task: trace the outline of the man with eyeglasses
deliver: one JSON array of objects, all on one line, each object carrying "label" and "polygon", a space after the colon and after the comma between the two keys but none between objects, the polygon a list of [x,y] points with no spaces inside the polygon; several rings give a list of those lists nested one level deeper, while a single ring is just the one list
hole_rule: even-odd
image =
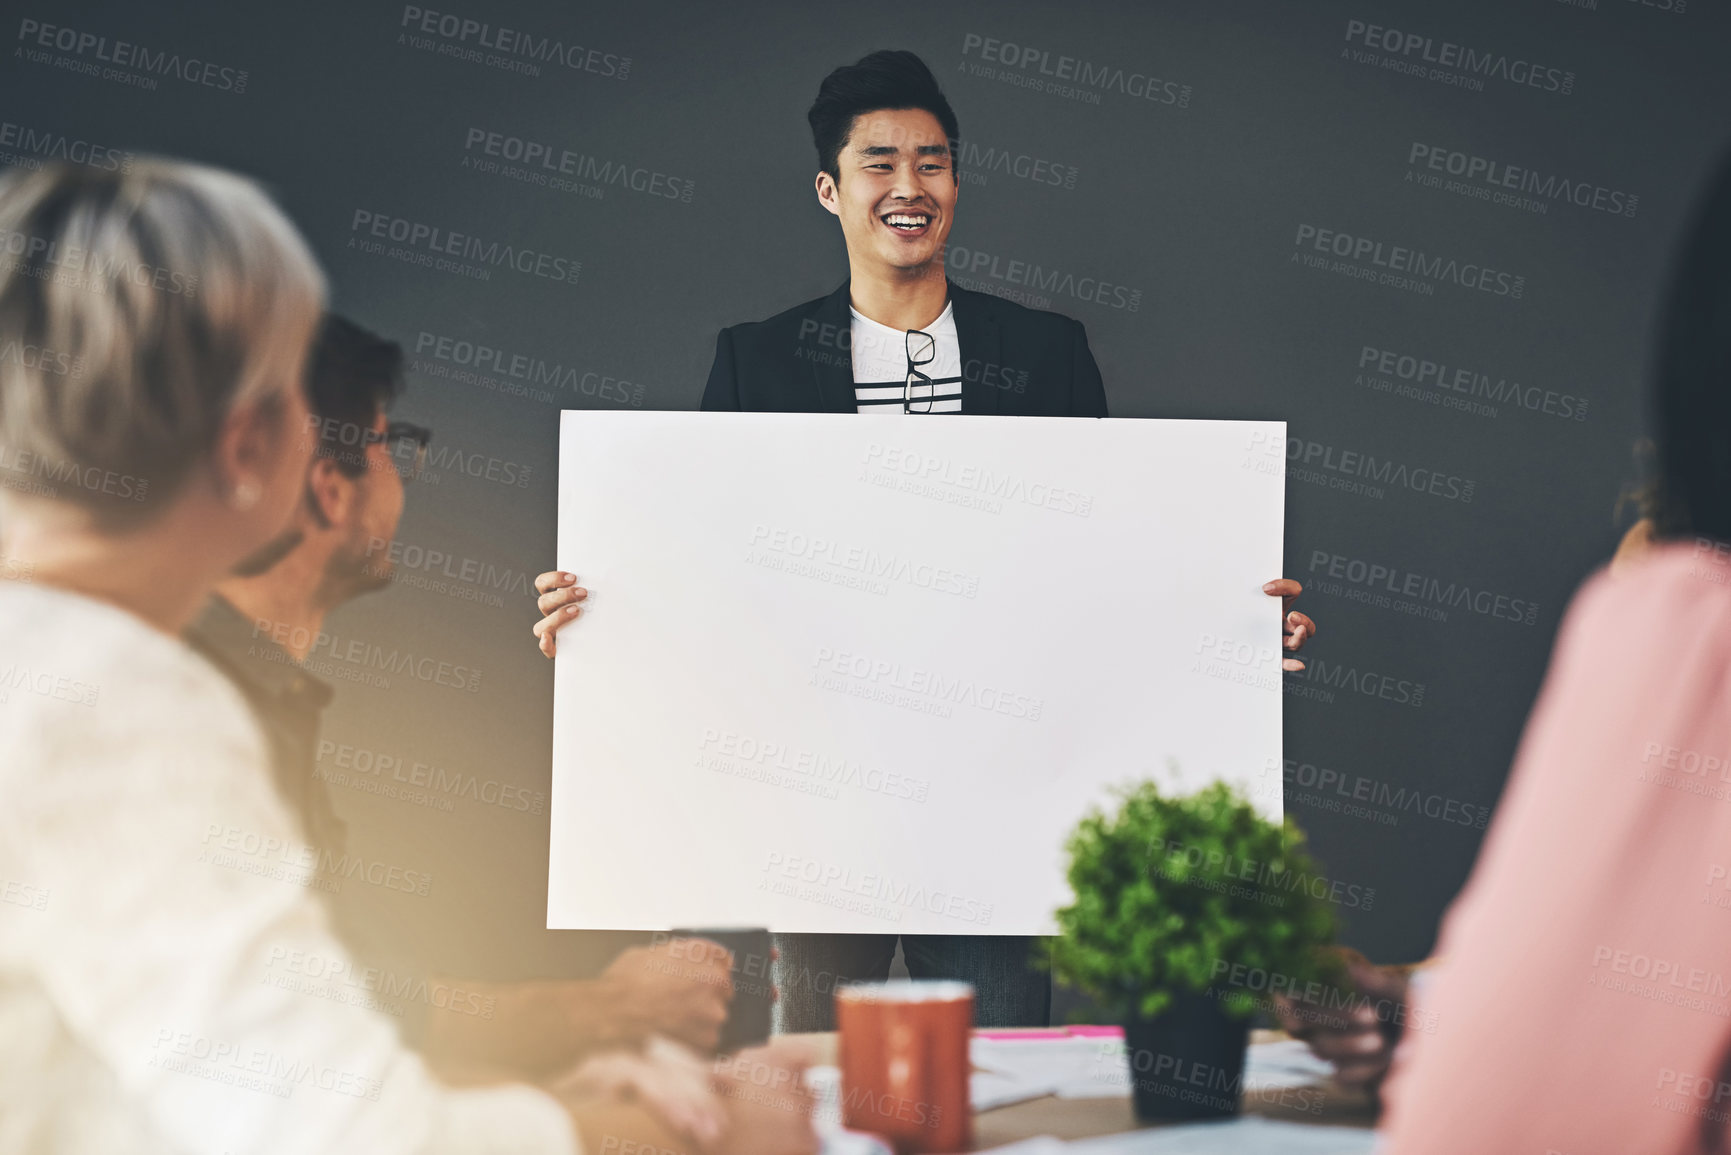
[{"label": "man with eyeglasses", "polygon": [[[267,740],[276,788],[301,821],[306,845],[329,861],[344,861],[349,833],[316,766],[321,717],[334,691],[304,667],[329,612],[355,598],[391,584],[391,548],[405,504],[405,485],[424,464],[431,431],[403,422],[387,421],[386,410],[404,388],[402,348],[334,314],[324,321],[308,363],[309,433],[317,442],[301,507],[282,539],[249,561],[250,571],[225,580],[187,633],[187,640],[224,673],[246,699]],[[416,966],[415,949],[375,922],[346,910],[340,891],[333,912],[339,932],[363,966],[379,966],[410,993],[400,1000],[404,1040],[423,1051],[435,1070],[451,1078],[550,1079],[590,1053],[662,1035],[701,1048],[715,1045],[730,992],[726,960],[688,950],[678,943],[630,948],[595,979],[502,984],[438,979]],[[487,1014],[431,1013],[431,1008],[462,1002],[485,1008]]]},{"label": "man with eyeglasses", "polygon": [[[762,321],[723,329],[700,407],[706,410],[886,414],[977,414],[1106,417],[1107,405],[1100,374],[1079,321],[955,286],[945,277],[945,247],[960,192],[954,153],[958,121],[928,67],[910,51],[879,51],[828,75],[807,115],[819,159],[815,187],[819,203],[839,220],[848,255],[850,279],[833,292]],[[976,1020],[980,1026],[1046,1025],[1049,1014],[1050,981],[1029,965],[1032,940],[1022,936],[900,936],[907,966],[914,977],[966,979],[976,987]],[[891,967],[897,935],[778,935],[781,1030],[833,1030],[833,991],[840,981],[883,979]],[[557,629],[579,616],[586,593],[573,574],[554,571],[536,579],[542,620],[533,628],[543,654],[554,656]],[[1306,614],[1288,613],[1283,647],[1295,652],[1316,629]],[[1302,590],[1298,582],[1280,579],[1263,587],[1289,604]],[[1285,669],[1301,669],[1300,661],[1285,659]]]},{"label": "man with eyeglasses", "polygon": [[309,434],[317,446],[296,520],[273,547],[252,560],[252,571],[225,580],[188,631],[187,640],[218,665],[249,701],[268,741],[279,791],[302,819],[311,844],[341,849],[345,834],[325,783],[313,775],[320,718],[334,692],[303,667],[329,613],[352,599],[389,586],[392,574],[388,544],[395,536],[405,502],[405,483],[424,461],[430,430],[387,419],[387,409],[403,389],[401,349],[341,316],[327,316],[308,362]]}]

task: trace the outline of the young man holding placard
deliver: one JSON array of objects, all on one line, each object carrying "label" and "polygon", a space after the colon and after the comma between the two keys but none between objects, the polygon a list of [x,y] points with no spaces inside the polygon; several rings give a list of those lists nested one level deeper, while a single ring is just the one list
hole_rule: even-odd
[{"label": "young man holding placard", "polygon": [[[945,277],[945,248],[960,192],[955,163],[958,121],[927,66],[910,51],[880,51],[829,74],[808,114],[820,165],[814,184],[819,202],[841,225],[849,259],[850,279],[833,292],[767,319],[722,329],[701,406],[704,410],[1106,417],[1106,394],[1082,324],[1070,318],[960,288]],[[976,1019],[980,1026],[1045,1025],[1049,1017],[1050,981],[1028,965],[1033,940],[1025,936],[778,934],[782,1031],[833,1030],[835,986],[887,977],[899,937],[912,976],[966,980],[976,988]],[[554,656],[556,631],[579,615],[586,592],[569,572],[549,572],[536,579],[542,620],[533,628],[543,653]],[[1316,629],[1306,614],[1287,613],[1283,649],[1296,652]],[[1282,579],[1264,585],[1265,593],[1291,601],[1302,591],[1298,582]]]}]

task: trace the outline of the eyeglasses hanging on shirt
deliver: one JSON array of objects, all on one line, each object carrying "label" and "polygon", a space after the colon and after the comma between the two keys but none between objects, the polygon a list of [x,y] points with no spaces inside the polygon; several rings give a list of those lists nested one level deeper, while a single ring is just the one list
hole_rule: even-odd
[{"label": "eyeglasses hanging on shirt", "polygon": [[[919,330],[908,330],[906,335],[907,372],[904,389],[904,413],[931,413],[936,390],[933,378],[920,371],[920,366],[930,364],[936,356],[936,343],[932,334]],[[916,382],[923,391],[923,396],[916,396]],[[916,404],[924,406],[916,409]]]},{"label": "eyeglasses hanging on shirt", "polygon": [[[960,413],[962,406],[960,365],[955,344],[955,330],[944,316],[932,331],[892,329],[856,316],[854,338],[855,397],[858,412],[892,415],[899,413],[926,414]],[[902,374],[897,378],[892,343],[898,334],[903,337],[905,360]]]}]

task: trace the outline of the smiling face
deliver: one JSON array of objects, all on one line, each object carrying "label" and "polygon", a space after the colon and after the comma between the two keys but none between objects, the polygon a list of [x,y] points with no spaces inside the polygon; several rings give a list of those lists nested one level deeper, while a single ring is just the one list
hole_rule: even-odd
[{"label": "smiling face", "polygon": [[936,116],[922,109],[884,110],[858,115],[836,159],[839,180],[827,173],[819,173],[816,184],[820,202],[840,219],[851,263],[857,274],[868,269],[894,275],[920,274],[933,266],[941,276],[944,248],[953,220],[958,191],[949,142]]}]

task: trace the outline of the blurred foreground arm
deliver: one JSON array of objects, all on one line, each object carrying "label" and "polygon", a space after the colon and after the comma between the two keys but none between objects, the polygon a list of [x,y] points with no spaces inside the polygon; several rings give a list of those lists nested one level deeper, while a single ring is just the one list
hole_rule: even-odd
[{"label": "blurred foreground arm", "polygon": [[594,1058],[553,1087],[571,1106],[590,1152],[619,1151],[621,1141],[653,1142],[670,1151],[700,1155],[814,1155],[821,1147],[811,1120],[815,1101],[802,1080],[811,1058],[801,1045],[783,1040],[706,1062],[673,1044],[653,1041],[641,1054],[615,1054]]},{"label": "blurred foreground arm", "polygon": [[483,999],[491,1015],[444,1014],[429,1016],[423,1050],[442,1076],[460,1082],[488,1081],[499,1078],[542,1079],[602,1049],[639,1046],[652,1035],[663,1035],[703,1051],[714,1050],[731,998],[730,954],[714,944],[676,939],[653,946],[634,947],[622,953],[597,980],[460,985]]},{"label": "blurred foreground arm", "polygon": [[1282,1027],[1291,1035],[1307,1042],[1315,1055],[1334,1064],[1340,1084],[1376,1095],[1388,1070],[1408,1017],[1407,996],[1412,972],[1424,964],[1379,967],[1351,948],[1336,948],[1347,977],[1347,998],[1333,1000],[1334,1005],[1276,995],[1276,1015]]}]

